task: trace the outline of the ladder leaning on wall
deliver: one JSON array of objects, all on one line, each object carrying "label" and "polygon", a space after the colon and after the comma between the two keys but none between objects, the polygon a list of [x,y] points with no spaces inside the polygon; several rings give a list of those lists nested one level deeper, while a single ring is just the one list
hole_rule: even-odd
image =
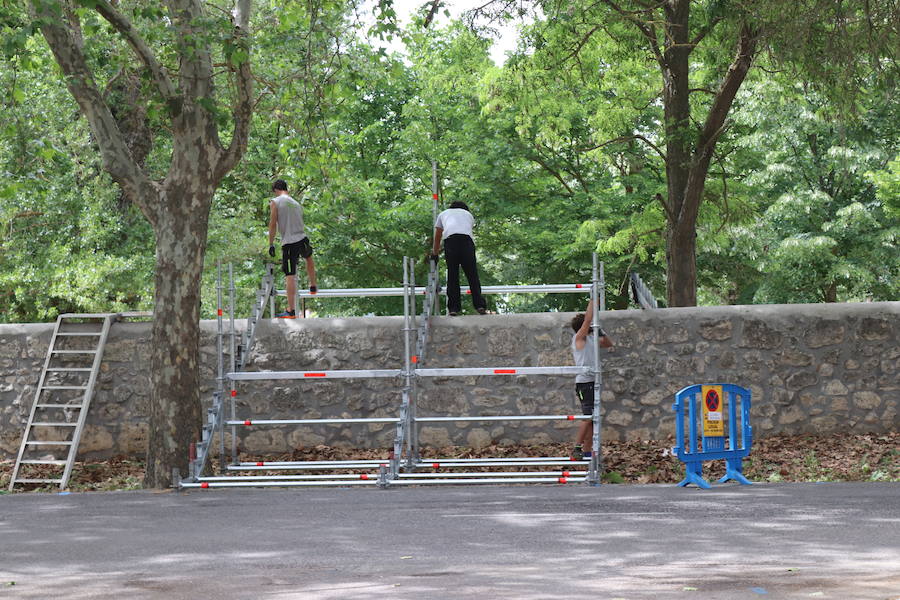
[{"label": "ladder leaning on wall", "polygon": [[[59,315],[56,321],[10,481],[9,490],[20,484],[58,484],[61,490],[67,486],[75,459],[99,372],[104,350],[112,323],[121,318],[148,317],[152,313],[71,313]],[[47,467],[57,473],[49,475]]]}]

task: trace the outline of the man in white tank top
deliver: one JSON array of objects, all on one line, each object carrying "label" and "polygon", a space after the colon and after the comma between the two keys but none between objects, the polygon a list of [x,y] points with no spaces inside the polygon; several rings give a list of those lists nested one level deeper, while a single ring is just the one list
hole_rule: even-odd
[{"label": "man in white tank top", "polygon": [[[579,313],[571,320],[571,326],[575,332],[571,345],[575,365],[593,368],[594,364],[595,348],[591,327],[593,315],[593,303],[589,302],[585,313]],[[576,394],[581,404],[583,415],[592,415],[594,404],[594,376],[587,374],[577,374],[576,379]],[[572,458],[577,461],[591,456],[590,451],[584,452],[583,445],[591,442],[593,433],[593,420],[583,420],[580,424],[576,438]],[[613,344],[609,337],[601,330],[596,332],[599,336],[599,347],[612,349]]]},{"label": "man in white tank top", "polygon": [[272,186],[273,198],[270,202],[269,245],[269,255],[275,257],[274,238],[277,229],[281,241],[282,255],[282,268],[286,279],[287,311],[277,314],[276,318],[296,318],[295,304],[296,300],[296,277],[297,265],[300,257],[305,259],[311,294],[317,293],[315,264],[312,257],[313,250],[308,237],[305,232],[302,207],[298,202],[288,195],[286,182],[279,179]]}]

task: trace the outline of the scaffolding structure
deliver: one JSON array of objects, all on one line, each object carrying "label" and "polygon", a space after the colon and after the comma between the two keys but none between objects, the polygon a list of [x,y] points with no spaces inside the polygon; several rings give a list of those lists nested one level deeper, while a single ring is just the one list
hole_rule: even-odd
[{"label": "scaffolding structure", "polygon": [[[216,387],[199,443],[192,447],[187,479],[175,478],[181,488],[269,486],[289,487],[312,486],[380,486],[452,484],[527,483],[560,483],[581,482],[598,485],[602,471],[600,405],[602,382],[597,335],[590,338],[595,347],[593,367],[556,366],[538,367],[511,366],[463,368],[434,368],[424,367],[432,314],[440,288],[436,265],[430,262],[427,286],[415,286],[412,258],[403,257],[403,288],[364,288],[352,290],[321,290],[316,297],[357,297],[400,294],[404,299],[404,359],[402,368],[301,371],[244,371],[255,335],[256,322],[274,295],[272,269],[268,267],[240,345],[234,328],[235,294],[233,271],[229,264],[228,333],[224,331],[222,268],[218,269],[217,300],[217,340],[218,362]],[[594,376],[594,409],[592,415],[445,415],[417,416],[416,400],[419,378],[489,376],[548,376],[573,375],[587,373]],[[419,424],[426,423],[472,421],[517,421],[558,420],[577,421],[590,419],[594,424],[590,460],[573,460],[568,457],[474,458],[423,458],[420,453]],[[307,382],[338,379],[373,379],[390,379],[400,386],[400,402],[396,414],[376,417],[347,417],[280,419],[239,419],[236,404],[239,382],[286,380]],[[237,450],[238,429],[244,427],[345,424],[378,423],[395,424],[393,449],[385,459],[322,461],[240,461]],[[493,286],[495,293],[589,293],[595,307],[604,308],[603,266],[593,255],[592,284]],[[219,435],[220,475],[204,475],[215,433]],[[558,470],[495,471],[485,472],[481,469],[554,467]],[[231,431],[231,461],[226,464],[226,427]],[[416,296],[424,295],[422,315],[416,316]],[[281,473],[299,470],[299,474],[251,475],[247,472]],[[599,330],[599,310],[593,310],[594,331]]]}]

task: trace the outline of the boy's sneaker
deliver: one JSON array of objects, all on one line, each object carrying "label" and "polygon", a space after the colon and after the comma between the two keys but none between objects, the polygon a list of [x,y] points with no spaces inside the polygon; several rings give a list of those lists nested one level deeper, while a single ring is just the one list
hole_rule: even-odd
[{"label": "boy's sneaker", "polygon": [[296,317],[296,311],[285,311],[280,313],[276,314],[276,318],[289,319],[295,319]]},{"label": "boy's sneaker", "polygon": [[316,294],[317,292],[317,286],[310,286],[309,288],[309,292],[312,294]]},{"label": "boy's sneaker", "polygon": [[573,450],[571,456],[571,460],[579,461],[584,459],[584,454],[583,450],[581,446],[576,446]]},{"label": "boy's sneaker", "polygon": [[592,458],[592,452],[590,451],[588,451],[583,453],[583,459],[587,460]]}]

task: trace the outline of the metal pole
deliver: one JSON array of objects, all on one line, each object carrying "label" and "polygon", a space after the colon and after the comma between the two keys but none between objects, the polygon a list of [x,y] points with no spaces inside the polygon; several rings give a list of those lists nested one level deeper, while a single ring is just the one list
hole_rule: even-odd
[{"label": "metal pole", "polygon": [[[592,415],[593,430],[592,441],[592,452],[587,482],[592,485],[599,485],[602,466],[601,454],[601,419],[600,414],[601,390],[602,382],[599,357],[599,327],[600,295],[601,291],[600,284],[601,279],[598,273],[598,261],[596,253],[592,254],[592,277],[593,281],[591,296],[594,309],[592,313],[592,333],[590,343],[594,344],[594,363],[593,367],[594,383],[594,401]],[[599,271],[602,272],[602,263]]]},{"label": "metal pole", "polygon": [[404,265],[404,284],[406,292],[404,306],[404,382],[403,395],[407,408],[407,422],[409,426],[406,433],[408,438],[407,453],[407,467],[412,468],[414,456],[417,452],[413,431],[416,427],[413,415],[415,409],[414,398],[412,391],[413,376],[410,358],[410,333],[412,329],[410,306],[414,301],[408,275],[410,259]]},{"label": "metal pole", "polygon": [[[214,402],[218,403],[220,407],[219,420],[220,418],[219,437],[219,465],[220,471],[224,468],[225,456],[225,450],[224,429],[221,408],[224,396],[224,366],[222,294],[221,262],[217,260],[217,358],[218,368],[216,392],[214,396]],[[201,475],[198,472],[196,476]]]},{"label": "metal pole", "polygon": [[218,364],[217,375],[217,385],[216,390],[220,393],[224,391],[224,366],[223,343],[223,319],[222,290],[221,263],[217,261],[217,360]]},{"label": "metal pole", "polygon": [[[229,263],[230,293],[230,305],[229,303],[231,330],[231,361],[230,359],[231,372],[236,372],[234,335],[235,327],[234,323],[235,303],[235,293],[232,263]],[[236,382],[231,379],[230,384],[231,415],[234,420],[236,411],[235,401],[236,391]],[[238,463],[237,448],[237,432],[236,427],[232,426],[232,463]]]}]

